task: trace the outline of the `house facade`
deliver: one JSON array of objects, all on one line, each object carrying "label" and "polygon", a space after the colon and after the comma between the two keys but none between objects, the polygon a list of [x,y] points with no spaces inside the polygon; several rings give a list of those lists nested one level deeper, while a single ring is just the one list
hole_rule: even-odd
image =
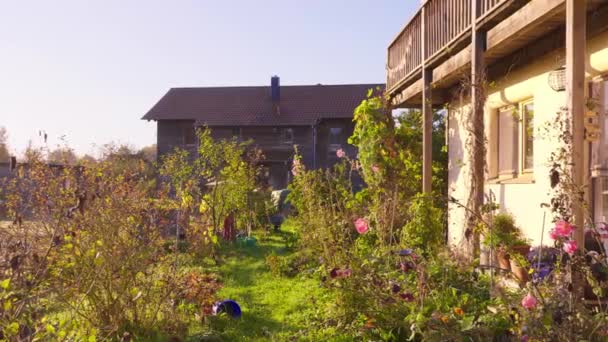
[{"label": "house facade", "polygon": [[230,139],[234,137],[243,141],[251,140],[254,147],[261,149],[264,155],[263,172],[269,183],[274,189],[282,189],[286,187],[291,178],[291,166],[296,147],[305,167],[314,169],[333,165],[337,160],[336,151],[341,148],[351,156],[356,156],[356,149],[347,142],[354,129],[353,114],[355,109],[367,95],[369,89],[380,87],[385,88],[380,84],[281,86],[279,77],[273,76],[269,87],[244,87],[171,88],[142,119],[157,121],[157,148],[159,157],[174,150],[176,147],[188,149],[195,153],[196,145],[195,127],[210,127],[214,139]]},{"label": "house facade", "polygon": [[[498,0],[427,0],[388,47],[387,92],[396,107],[421,108],[426,115],[440,107],[448,108],[447,139],[449,154],[448,196],[456,201],[449,204],[448,239],[451,245],[460,245],[465,238],[466,213],[461,204],[467,204],[471,193],[471,150],[474,143],[470,133],[475,116],[471,113],[480,113],[484,131],[482,140],[486,150],[483,185],[484,201],[497,203],[500,211],[512,214],[523,231],[533,244],[548,243],[551,218],[550,208],[543,205],[551,202],[551,155],[564,145],[558,137],[564,127],[555,124],[563,119],[571,126],[574,162],[573,175],[576,184],[584,188],[590,216],[585,218],[585,224],[608,221],[608,47],[608,2],[587,0],[538,0],[520,1]],[[581,225],[583,215],[574,211],[575,224]]]}]

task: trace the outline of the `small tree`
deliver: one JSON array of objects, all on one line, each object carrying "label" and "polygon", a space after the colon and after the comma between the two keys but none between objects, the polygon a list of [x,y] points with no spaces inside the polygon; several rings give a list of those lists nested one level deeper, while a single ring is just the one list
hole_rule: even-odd
[{"label": "small tree", "polygon": [[211,129],[205,128],[197,132],[199,142],[196,156],[191,156],[186,150],[178,150],[162,159],[161,174],[169,178],[178,197],[182,198],[183,208],[189,212],[197,202],[200,213],[207,214],[215,231],[219,231],[224,218],[231,213],[247,208],[249,196],[256,188],[256,181],[259,171],[258,162],[261,158],[260,152],[248,148],[250,142],[239,142],[235,139],[227,140],[214,140],[211,135]]}]

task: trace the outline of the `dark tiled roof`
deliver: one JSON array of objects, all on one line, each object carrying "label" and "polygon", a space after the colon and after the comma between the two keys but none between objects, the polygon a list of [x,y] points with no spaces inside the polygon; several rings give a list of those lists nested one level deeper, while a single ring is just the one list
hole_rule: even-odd
[{"label": "dark tiled roof", "polygon": [[142,119],[149,120],[195,120],[200,124],[205,124],[211,126],[254,126],[277,125],[309,125],[321,118],[352,118],[354,109],[365,99],[369,89],[379,87],[384,88],[383,84],[358,84],[350,85],[280,86],[280,113],[275,113],[271,99],[269,86],[251,87],[216,87],[194,88],[172,88],[160,100]]}]

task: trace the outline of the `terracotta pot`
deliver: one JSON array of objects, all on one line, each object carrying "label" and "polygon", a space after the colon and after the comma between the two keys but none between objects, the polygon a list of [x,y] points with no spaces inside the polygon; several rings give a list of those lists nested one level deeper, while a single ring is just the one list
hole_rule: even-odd
[{"label": "terracotta pot", "polygon": [[510,259],[509,255],[506,250],[498,248],[496,252],[496,256],[497,258],[498,264],[501,269],[509,271],[511,268]]},{"label": "terracotta pot", "polygon": [[521,285],[525,284],[528,280],[528,269],[524,267],[522,267],[517,263],[515,259],[511,259],[510,262],[511,271],[515,277],[520,283],[520,285]]},{"label": "terracotta pot", "polygon": [[517,246],[513,246],[511,249],[513,252],[522,255],[525,259],[530,251],[530,246],[528,245],[519,245]]}]

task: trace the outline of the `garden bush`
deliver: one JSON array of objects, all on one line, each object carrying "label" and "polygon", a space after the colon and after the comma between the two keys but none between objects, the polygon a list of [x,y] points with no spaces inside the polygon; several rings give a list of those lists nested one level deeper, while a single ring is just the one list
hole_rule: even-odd
[{"label": "garden bush", "polygon": [[[3,340],[84,340],[133,338],[142,340],[173,336],[185,336],[191,324],[201,324],[202,318],[210,314],[220,284],[215,275],[198,266],[192,254],[184,250],[192,248],[193,244],[186,244],[181,236],[166,234],[172,212],[183,209],[184,197],[171,196],[171,189],[163,184],[156,184],[156,175],[149,172],[149,164],[143,160],[117,156],[79,166],[56,167],[45,164],[42,151],[29,150],[27,163],[19,166],[14,176],[2,185],[2,198],[13,222],[0,228],[0,335]],[[206,245],[214,244],[209,238]]]}]

